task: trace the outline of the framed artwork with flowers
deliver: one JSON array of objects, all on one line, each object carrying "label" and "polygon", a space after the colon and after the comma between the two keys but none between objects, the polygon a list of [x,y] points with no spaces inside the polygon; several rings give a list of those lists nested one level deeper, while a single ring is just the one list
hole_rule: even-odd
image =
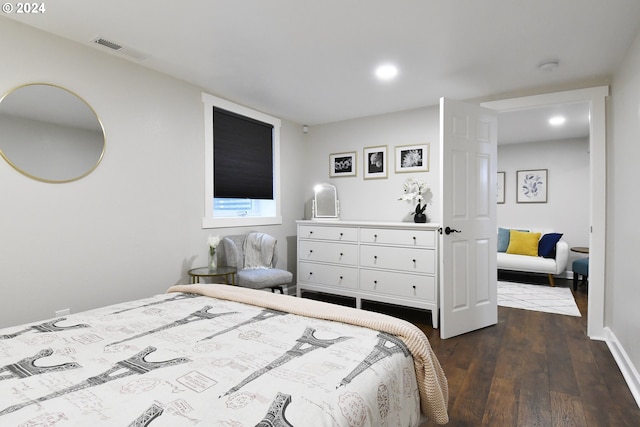
[{"label": "framed artwork with flowers", "polygon": [[334,153],[330,154],[330,177],[352,177],[357,176],[357,171],[356,166],[357,157],[356,159],[357,153],[355,152],[348,152],[344,153]]},{"label": "framed artwork with flowers", "polygon": [[364,179],[378,179],[387,178],[387,146],[365,147],[363,151],[364,170],[363,175]]},{"label": "framed artwork with flowers", "polygon": [[538,169],[536,170],[518,170],[516,176],[517,179],[516,186],[517,193],[516,198],[517,203],[547,203],[548,179],[548,169]]},{"label": "framed artwork with flowers", "polygon": [[395,149],[395,172],[398,173],[421,172],[425,172],[429,171],[429,143],[424,144],[396,146]]}]

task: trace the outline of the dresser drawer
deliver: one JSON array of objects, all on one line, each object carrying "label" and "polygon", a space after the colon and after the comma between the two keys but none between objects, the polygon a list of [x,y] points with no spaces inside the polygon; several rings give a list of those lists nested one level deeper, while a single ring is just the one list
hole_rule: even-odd
[{"label": "dresser drawer", "polygon": [[360,231],[360,242],[363,243],[389,244],[394,245],[402,245],[416,247],[435,247],[436,241],[436,231],[434,230],[385,229],[369,228],[362,228]]},{"label": "dresser drawer", "polygon": [[404,272],[434,274],[436,269],[435,249],[427,249],[396,247],[388,247],[372,245],[360,245],[360,265],[364,267],[399,270]]},{"label": "dresser drawer", "polygon": [[344,227],[305,225],[300,225],[298,229],[299,238],[306,239],[331,240],[332,241],[353,242],[357,242],[358,238],[358,229],[351,227]]},{"label": "dresser drawer", "polygon": [[300,262],[298,269],[298,279],[300,282],[315,283],[330,286],[353,289],[357,289],[358,279],[358,270],[353,267],[349,267],[334,265],[327,265],[312,263]]},{"label": "dresser drawer", "polygon": [[359,288],[364,291],[374,292],[401,297],[418,299],[432,302],[436,302],[436,292],[435,277],[431,276],[425,276],[394,272],[363,269],[360,272],[360,283]]},{"label": "dresser drawer", "polygon": [[299,240],[298,257],[300,261],[309,261],[324,262],[348,265],[357,265],[358,261],[358,246],[354,244],[347,244],[330,242]]}]

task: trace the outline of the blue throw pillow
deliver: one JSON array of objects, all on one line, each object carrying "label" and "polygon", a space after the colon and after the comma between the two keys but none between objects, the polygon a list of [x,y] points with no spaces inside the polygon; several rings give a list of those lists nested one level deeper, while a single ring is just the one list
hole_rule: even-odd
[{"label": "blue throw pillow", "polygon": [[500,228],[498,230],[497,251],[500,252],[506,252],[507,249],[509,244],[510,238],[510,229]]},{"label": "blue throw pillow", "polygon": [[555,247],[557,243],[563,235],[562,233],[550,233],[543,235],[539,242],[538,249],[538,255],[547,258],[555,258]]}]

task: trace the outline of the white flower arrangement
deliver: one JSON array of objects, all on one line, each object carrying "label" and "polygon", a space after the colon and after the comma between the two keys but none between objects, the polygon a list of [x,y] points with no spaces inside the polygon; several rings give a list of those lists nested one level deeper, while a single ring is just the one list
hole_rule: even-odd
[{"label": "white flower arrangement", "polygon": [[208,240],[209,249],[210,255],[214,255],[215,253],[216,248],[219,244],[220,242],[220,238],[219,236],[209,235]]},{"label": "white flower arrangement", "polygon": [[427,185],[423,182],[419,180],[414,178],[410,178],[405,181],[403,185],[403,195],[398,200],[412,201],[416,201],[420,203],[424,198],[423,194],[427,191]]},{"label": "white flower arrangement", "polygon": [[398,200],[417,202],[417,205],[414,210],[411,211],[412,214],[421,216],[423,215],[427,205],[426,202],[421,208],[421,204],[424,199],[423,193],[424,195],[428,189],[426,183],[415,178],[409,178],[404,182],[403,187],[403,194]]}]

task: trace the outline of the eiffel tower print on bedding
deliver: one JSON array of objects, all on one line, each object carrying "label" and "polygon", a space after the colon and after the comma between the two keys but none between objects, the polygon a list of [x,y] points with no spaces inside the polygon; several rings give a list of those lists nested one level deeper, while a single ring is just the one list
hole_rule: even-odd
[{"label": "eiffel tower print on bedding", "polygon": [[[351,323],[322,319],[323,315],[302,315],[285,311],[282,307],[310,303],[294,297],[244,289],[250,297],[269,302],[262,305],[248,304],[245,297],[234,300],[225,295],[219,298],[199,293],[198,288],[219,287],[227,293],[227,285],[190,285],[189,293],[180,287],[160,295],[0,330],[0,426],[48,425],[135,426],[252,426],[261,425],[294,426],[416,426],[427,419],[426,414],[442,414],[441,402],[436,400],[425,407],[421,375],[417,374],[414,357],[401,337]],[[445,379],[436,391],[446,395]],[[321,312],[332,306],[323,302]]]}]

